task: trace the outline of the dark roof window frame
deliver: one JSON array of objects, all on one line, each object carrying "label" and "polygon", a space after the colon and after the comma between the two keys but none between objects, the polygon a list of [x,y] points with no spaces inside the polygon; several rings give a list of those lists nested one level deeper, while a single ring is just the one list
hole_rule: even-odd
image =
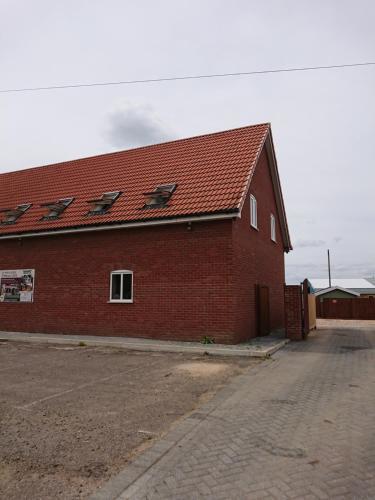
[{"label": "dark roof window frame", "polygon": [[154,190],[154,191],[143,193],[148,199],[142,208],[144,209],[148,209],[163,208],[168,207],[168,202],[171,198],[177,187],[177,183],[171,183],[167,184],[158,185]]},{"label": "dark roof window frame", "polygon": [[111,192],[106,192],[102,194],[101,198],[89,200],[86,202],[92,205],[91,209],[85,214],[91,216],[98,215],[102,215],[107,213],[114,203],[119,197],[123,193],[120,191],[115,191]]},{"label": "dark roof window frame", "polygon": [[5,213],[5,220],[0,221],[0,225],[8,225],[15,224],[20,217],[33,205],[30,203],[25,203],[23,204],[17,205],[16,208],[8,208],[0,209],[0,213]]},{"label": "dark roof window frame", "polygon": [[54,220],[58,219],[68,206],[74,201],[74,197],[70,197],[66,198],[61,198],[56,201],[51,202],[47,202],[40,205],[41,207],[49,208],[49,213],[41,218],[42,221]]}]

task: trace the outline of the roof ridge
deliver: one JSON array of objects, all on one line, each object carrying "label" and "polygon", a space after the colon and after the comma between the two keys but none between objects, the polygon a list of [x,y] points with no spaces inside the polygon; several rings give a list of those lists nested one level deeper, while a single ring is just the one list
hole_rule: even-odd
[{"label": "roof ridge", "polygon": [[74,162],[84,160],[94,159],[133,151],[137,151],[154,147],[171,144],[178,142],[183,142],[201,138],[202,137],[206,137],[238,131],[262,126],[266,126],[270,127],[270,121],[261,123],[224,130],[180,138],[158,143],[141,146],[134,148],[126,149],[82,157],[55,163],[50,163],[43,165],[38,165],[17,170],[0,173],[0,176],[5,175],[10,175],[31,170],[42,169],[49,167],[60,165],[65,165]]}]

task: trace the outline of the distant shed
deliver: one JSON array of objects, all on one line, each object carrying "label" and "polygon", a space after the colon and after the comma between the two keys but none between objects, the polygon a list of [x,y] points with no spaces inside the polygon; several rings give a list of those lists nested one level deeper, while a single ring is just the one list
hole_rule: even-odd
[{"label": "distant shed", "polygon": [[333,299],[344,299],[346,298],[351,299],[356,297],[360,297],[360,293],[356,292],[340,287],[336,286],[334,287],[330,287],[319,291],[315,293],[315,295],[322,303],[323,299],[327,299],[325,298]]}]

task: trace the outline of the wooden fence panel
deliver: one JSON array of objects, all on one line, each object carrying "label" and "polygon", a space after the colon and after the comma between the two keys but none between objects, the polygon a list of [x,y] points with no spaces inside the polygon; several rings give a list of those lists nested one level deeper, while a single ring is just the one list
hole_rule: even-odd
[{"label": "wooden fence panel", "polygon": [[309,294],[308,297],[308,305],[309,325],[309,329],[311,330],[316,328],[316,304],[315,297],[313,294]]},{"label": "wooden fence panel", "polygon": [[370,320],[375,319],[375,302],[374,298],[361,298],[359,299],[352,299],[352,303],[353,319],[366,319]]},{"label": "wooden fence panel", "polygon": [[375,320],[375,298],[357,298],[349,299],[345,298],[339,299],[323,299],[323,302],[320,302],[318,297],[317,304],[318,317],[329,319],[340,319]]}]

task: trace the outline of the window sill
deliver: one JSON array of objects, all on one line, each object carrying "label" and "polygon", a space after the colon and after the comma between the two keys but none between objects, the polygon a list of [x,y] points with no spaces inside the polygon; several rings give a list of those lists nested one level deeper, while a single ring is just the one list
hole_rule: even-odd
[{"label": "window sill", "polygon": [[255,226],[251,224],[250,223],[250,227],[258,231],[259,231],[259,227]]},{"label": "window sill", "polygon": [[107,303],[112,304],[130,303],[133,303],[133,300],[110,300],[108,301],[107,302]]}]

